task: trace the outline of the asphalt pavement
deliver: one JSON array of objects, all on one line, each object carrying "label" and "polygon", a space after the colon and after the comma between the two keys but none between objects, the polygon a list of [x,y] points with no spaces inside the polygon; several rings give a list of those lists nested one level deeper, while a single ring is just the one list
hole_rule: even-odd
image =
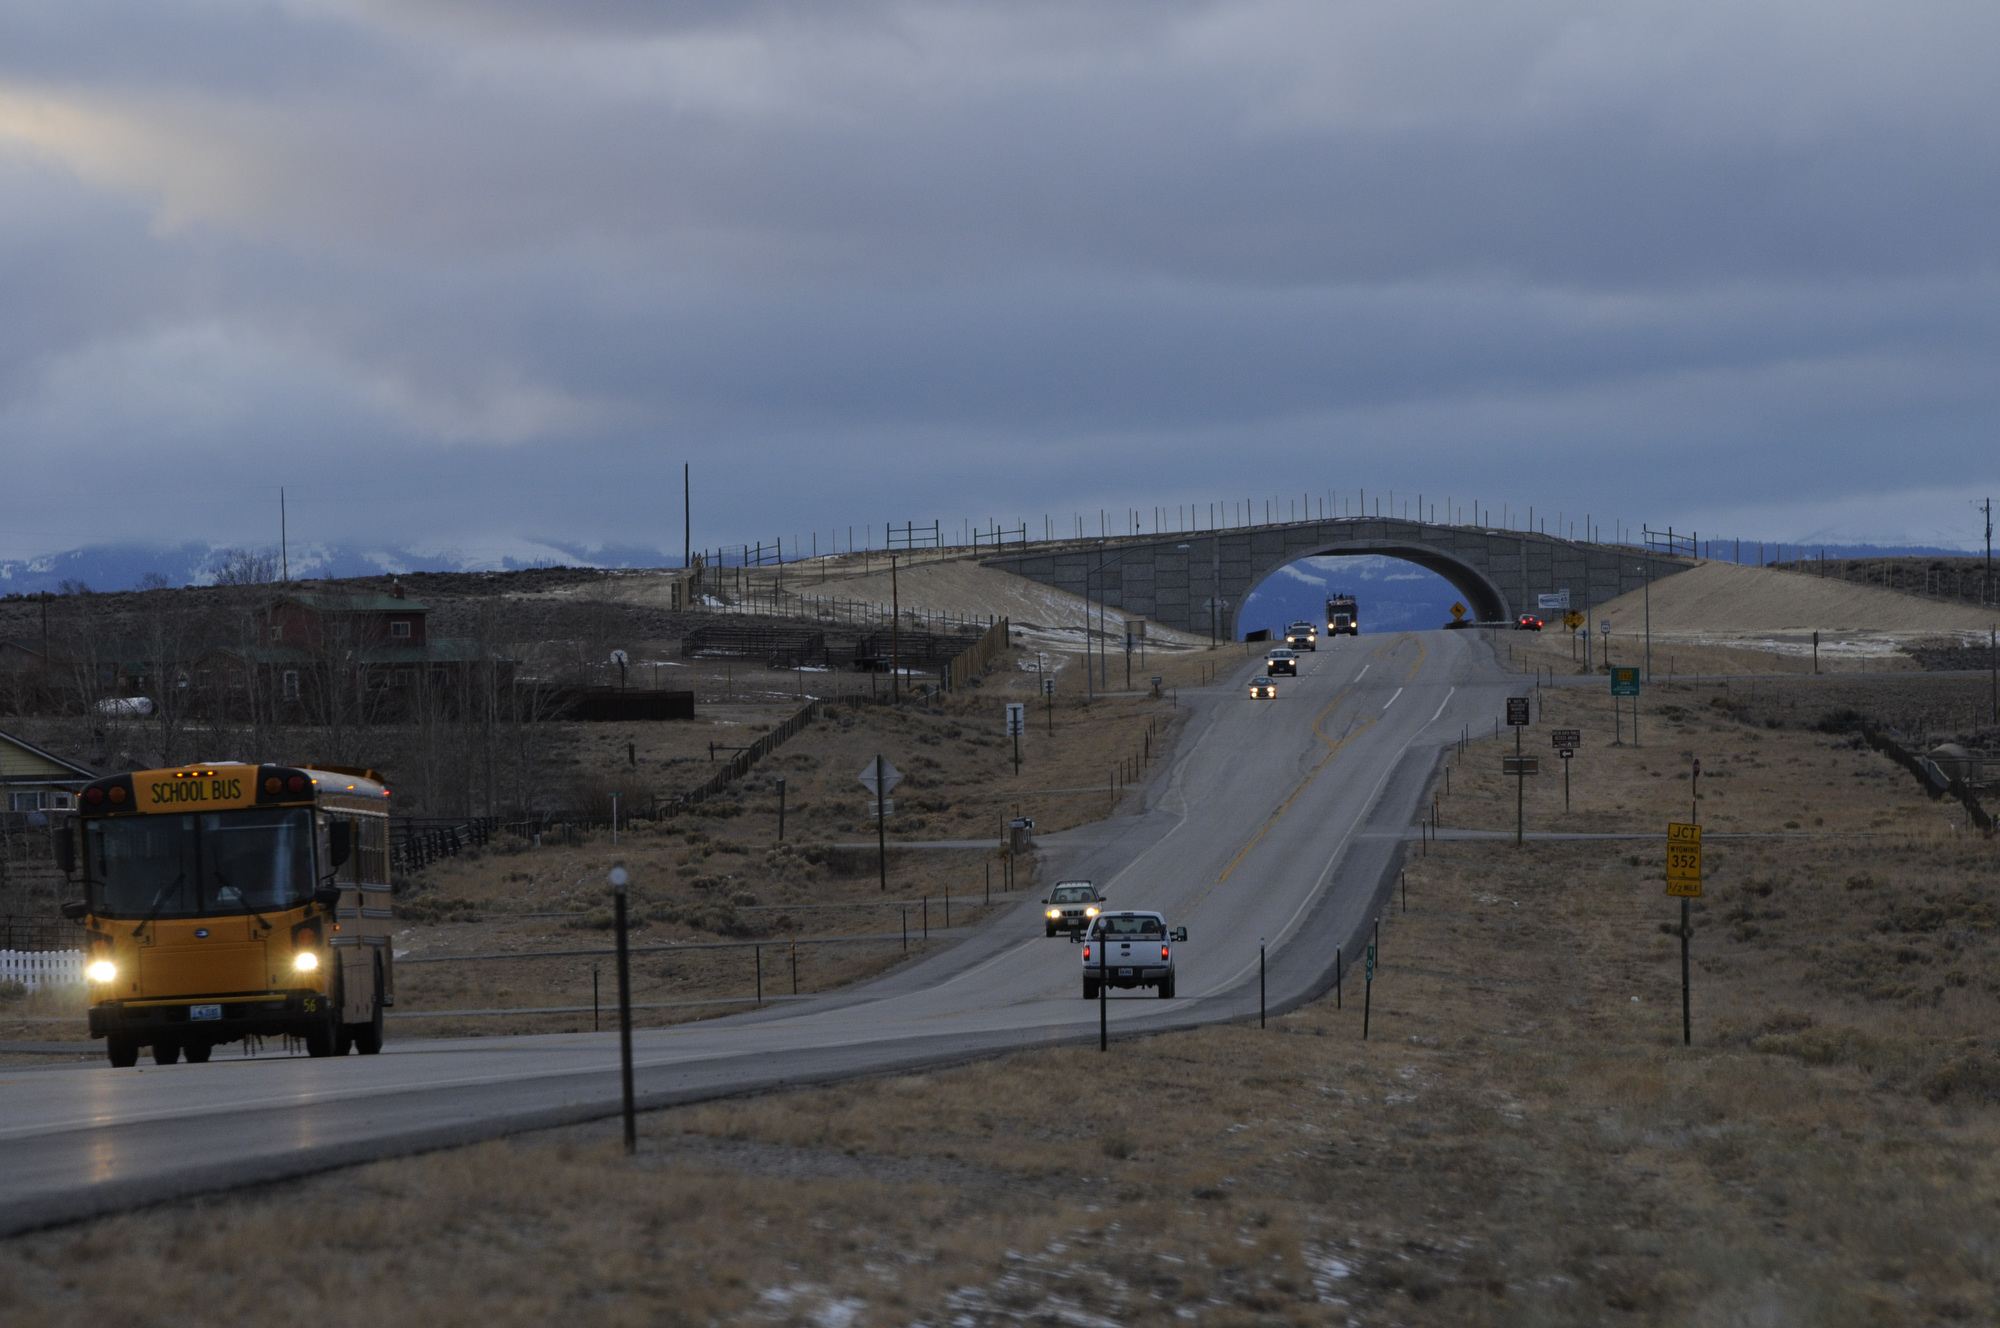
[{"label": "asphalt pavement", "polygon": [[[1260,943],[1268,959],[1264,988],[1272,1013],[1299,1005],[1331,985],[1336,948],[1351,965],[1390,889],[1437,758],[1464,725],[1487,726],[1522,680],[1493,666],[1490,646],[1473,633],[1432,632],[1336,639],[1303,656],[1299,678],[1279,678],[1276,700],[1250,701],[1246,682],[1262,665],[1250,660],[1216,686],[1180,694],[1192,714],[1175,754],[1109,820],[1041,839],[1039,879],[1093,878],[1116,908],[1157,909],[1190,935],[1176,950],[1178,997],[1116,990],[1106,1006],[1113,1038],[1257,1016]],[[0,1070],[0,1232],[16,1231],[150,1202],[608,1115],[619,1110],[615,1033],[392,1041],[376,1058],[241,1057],[225,1045],[209,1064],[113,1070],[103,1063]],[[1081,998],[1081,949],[1044,935],[1039,898],[1028,898],[958,942],[871,983],[768,1009],[634,1034],[637,1094],[642,1107],[945,1064],[1016,1048],[1097,1042],[1099,1005]]]}]

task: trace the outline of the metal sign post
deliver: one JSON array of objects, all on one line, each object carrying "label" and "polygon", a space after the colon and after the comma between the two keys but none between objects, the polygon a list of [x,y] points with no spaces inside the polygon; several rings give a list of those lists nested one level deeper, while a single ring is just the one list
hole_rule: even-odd
[{"label": "metal sign post", "polygon": [[1045,699],[1047,718],[1048,732],[1052,737],[1053,731],[1053,699],[1056,689],[1056,679],[1050,675],[1042,679],[1042,689]]},{"label": "metal sign post", "polygon": [[636,1127],[632,1056],[627,895],[628,874],[623,866],[615,866],[607,875],[614,892],[617,979],[618,983],[623,1127],[625,1149],[628,1154],[636,1153]]},{"label": "metal sign post", "polygon": [[1099,966],[1098,994],[1100,1003],[1100,1052],[1108,1051],[1108,985],[1106,979],[1108,975],[1108,942],[1109,932],[1100,926],[1097,937]]},{"label": "metal sign post", "polygon": [[1521,756],[1522,731],[1530,722],[1531,699],[1527,697],[1510,697],[1506,699],[1507,722],[1514,729],[1516,736],[1516,754],[1511,763],[1517,779],[1517,827],[1516,843],[1519,847],[1524,841],[1524,797],[1525,779],[1531,759]]},{"label": "metal sign post", "polygon": [[1702,896],[1702,863],[1701,828],[1698,823],[1669,823],[1666,868],[1666,894],[1681,899],[1681,966],[1684,1045],[1691,1045],[1690,965],[1690,901]]},{"label": "metal sign post", "polygon": [[1011,702],[1006,704],[1005,710],[1007,731],[1012,738],[1013,746],[1014,773],[1018,776],[1020,765],[1020,738],[1025,726],[1025,704]]},{"label": "metal sign post", "polygon": [[903,777],[878,754],[859,774],[858,779],[875,797],[875,810],[878,823],[878,870],[881,891],[886,892],[886,813],[892,805],[888,795]]},{"label": "metal sign post", "polygon": [[1639,746],[1638,697],[1640,693],[1640,670],[1635,667],[1615,667],[1610,670],[1610,689],[1614,704],[1614,715],[1615,745],[1622,745],[1622,733],[1619,729],[1618,699],[1622,697],[1633,697],[1632,711],[1634,719],[1634,745]]},{"label": "metal sign post", "polygon": [[1569,763],[1580,744],[1581,731],[1573,729],[1554,730],[1551,735],[1552,743],[1563,763],[1565,804],[1565,812],[1570,812],[1570,786],[1569,782],[1570,768]]}]

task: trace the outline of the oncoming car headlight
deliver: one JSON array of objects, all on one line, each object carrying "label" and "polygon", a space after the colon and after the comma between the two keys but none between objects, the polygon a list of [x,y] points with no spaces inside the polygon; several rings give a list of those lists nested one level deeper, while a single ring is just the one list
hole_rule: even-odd
[{"label": "oncoming car headlight", "polygon": [[1052,907],[1046,910],[1046,916],[1051,919],[1055,919],[1061,917],[1061,909]]},{"label": "oncoming car headlight", "polygon": [[98,960],[89,964],[86,969],[86,975],[92,982],[107,983],[115,979],[117,973],[116,966],[108,960]]},{"label": "oncoming car headlight", "polygon": [[316,970],[319,965],[319,958],[316,953],[309,951],[301,951],[295,955],[294,966],[297,971],[306,972]]},{"label": "oncoming car headlight", "polygon": [[1099,915],[1100,910],[1094,906],[1087,906],[1084,911],[1086,917],[1093,918]]}]

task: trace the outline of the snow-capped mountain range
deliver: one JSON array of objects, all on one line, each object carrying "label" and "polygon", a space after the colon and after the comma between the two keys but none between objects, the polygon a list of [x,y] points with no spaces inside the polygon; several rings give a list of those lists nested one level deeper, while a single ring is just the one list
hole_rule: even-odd
[{"label": "snow-capped mountain range", "polygon": [[[433,548],[315,544],[291,547],[285,554],[286,571],[292,579],[349,577],[425,571],[494,571],[543,566],[646,567],[679,566],[680,553],[635,546],[592,546],[553,541],[495,540]],[[34,558],[0,560],[0,594],[26,593],[80,586],[99,592],[136,589],[150,576],[175,586],[211,584],[235,548],[192,542],[174,546],[127,544],[96,545]],[[269,557],[275,569],[280,557],[278,549],[257,548],[247,552]]]}]

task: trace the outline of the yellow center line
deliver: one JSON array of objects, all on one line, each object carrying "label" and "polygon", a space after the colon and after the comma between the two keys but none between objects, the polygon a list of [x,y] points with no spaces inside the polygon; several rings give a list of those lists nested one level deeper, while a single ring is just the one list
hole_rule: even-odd
[{"label": "yellow center line", "polygon": [[[1329,747],[1324,757],[1300,782],[1291,795],[1267,819],[1231,860],[1217,878],[1216,885],[1226,882],[1243,859],[1284,815],[1322,769],[1351,741],[1379,722],[1379,716],[1370,717],[1337,740],[1330,738],[1321,727],[1326,717],[1349,697],[1355,684],[1350,683],[1314,718],[1313,733]],[[1378,659],[1409,640],[1414,640],[1420,651],[1406,679],[1406,684],[1423,662],[1426,652],[1421,640],[1405,635],[1386,642],[1372,654]],[[1190,910],[1201,902],[1199,898],[1189,905]]]}]

